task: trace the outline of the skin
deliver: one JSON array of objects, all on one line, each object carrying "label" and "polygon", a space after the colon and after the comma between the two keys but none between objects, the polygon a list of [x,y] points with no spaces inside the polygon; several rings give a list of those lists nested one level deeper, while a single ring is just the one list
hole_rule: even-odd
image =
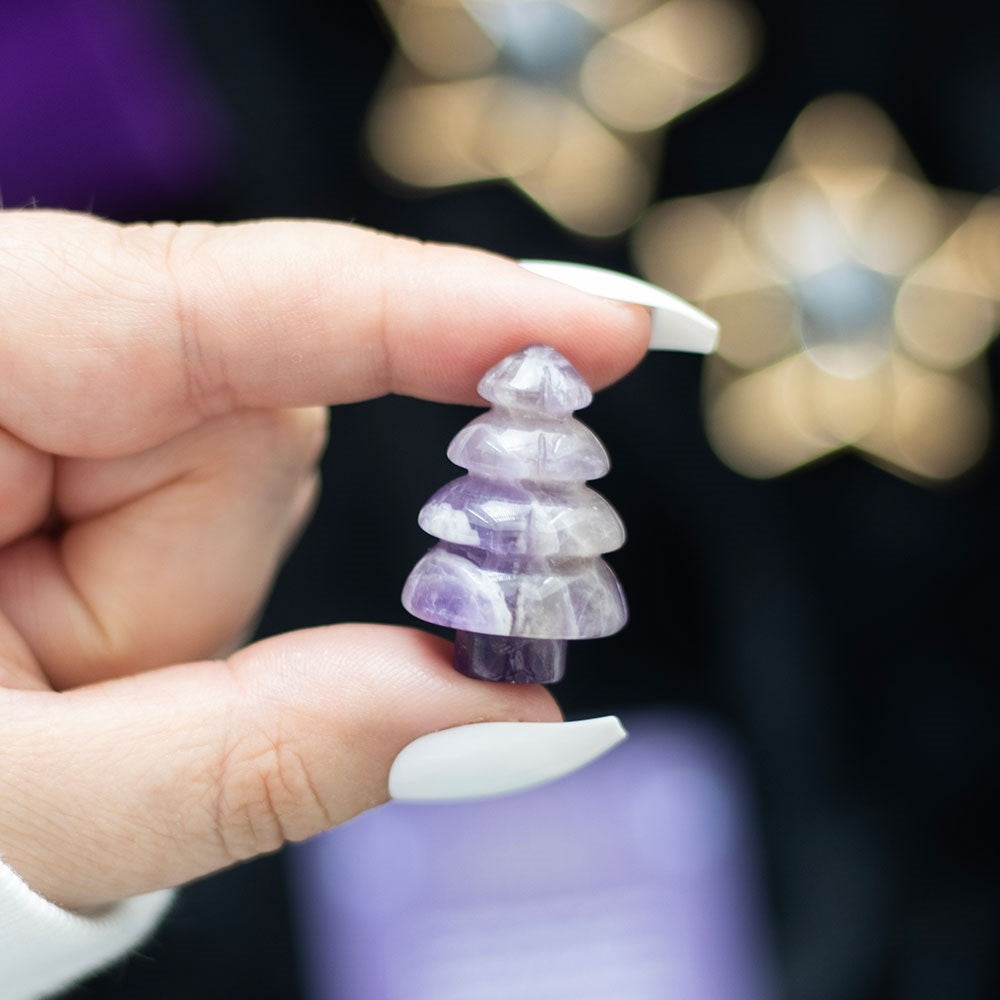
[{"label": "skin", "polygon": [[81,215],[31,211],[0,213],[0,720],[0,854],[34,889],[60,905],[85,911],[155,888],[174,886],[328,828],[386,800],[388,768],[401,747],[429,731],[485,720],[554,721],[561,715],[549,692],[537,687],[488,684],[463,677],[450,668],[451,645],[415,630],[375,625],[333,625],[270,638],[233,652],[260,609],[278,567],[315,505],[326,424],[324,406],[395,393],[451,402],[476,403],[475,385],[485,368],[528,343],[548,342],[564,353],[595,388],[616,380],[641,359],[649,340],[646,311],[573,291],[484,252],[420,243],[329,222],[121,226]]}]

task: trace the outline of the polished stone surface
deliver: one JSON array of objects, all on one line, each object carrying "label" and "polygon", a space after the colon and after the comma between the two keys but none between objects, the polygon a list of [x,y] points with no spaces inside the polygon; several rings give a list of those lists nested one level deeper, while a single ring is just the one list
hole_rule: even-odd
[{"label": "polished stone surface", "polygon": [[455,464],[474,472],[506,480],[534,479],[551,482],[582,482],[602,477],[609,471],[610,463],[604,447],[590,429],[569,417],[555,419],[543,413],[533,415],[497,407],[475,419],[457,434],[448,449],[448,457]]},{"label": "polished stone surface", "polygon": [[[608,472],[608,457],[596,435],[572,417],[572,411],[588,404],[593,396],[584,381],[563,356],[549,347],[533,346],[507,358],[490,370],[480,382],[480,392],[494,407],[458,432],[449,449],[448,457],[471,472],[439,489],[420,512],[420,526],[441,540],[413,569],[403,590],[403,603],[417,618],[465,632],[457,646],[456,666],[466,674],[492,680],[547,682],[562,674],[562,660],[551,641],[612,635],[626,623],[627,611],[620,583],[599,554],[621,547],[625,538],[624,526],[609,502],[583,483]],[[548,642],[500,642],[500,636]]]},{"label": "polished stone surface", "polygon": [[555,683],[563,677],[566,665],[567,641],[557,639],[534,639],[515,636],[498,636],[458,631],[455,638],[454,667],[461,673],[479,679],[497,682],[520,683]]},{"label": "polished stone surface", "polygon": [[626,623],[627,611],[621,587],[610,567],[599,558],[536,559],[529,557],[511,557],[442,542],[429,551],[411,572],[403,593],[403,605],[417,617],[439,625],[474,632],[542,638],[583,639],[613,634]]},{"label": "polished stone surface", "polygon": [[593,397],[589,386],[565,357],[561,353],[546,345],[532,345],[505,358],[486,372],[477,387],[481,396],[498,407],[509,410],[523,410],[536,417],[546,414],[563,417],[590,404]]},{"label": "polished stone surface", "polygon": [[625,529],[618,514],[604,497],[587,487],[577,483],[510,482],[470,475],[451,481],[435,493],[420,512],[419,523],[423,530],[440,539],[508,555],[557,556],[589,556],[619,549],[625,542]]}]

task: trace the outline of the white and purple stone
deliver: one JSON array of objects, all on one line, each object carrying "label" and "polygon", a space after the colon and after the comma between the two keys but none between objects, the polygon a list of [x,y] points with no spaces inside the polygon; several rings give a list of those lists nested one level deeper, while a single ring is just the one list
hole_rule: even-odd
[{"label": "white and purple stone", "polygon": [[567,640],[608,636],[623,627],[628,615],[622,587],[600,554],[620,548],[626,538],[622,522],[608,501],[583,484],[609,471],[607,452],[594,434],[571,415],[592,401],[590,388],[567,360],[551,347],[536,345],[515,353],[490,369],[479,383],[478,393],[494,405],[457,434],[448,450],[449,459],[470,471],[437,491],[419,513],[420,527],[441,540],[413,569],[403,589],[403,606],[420,619],[456,629],[455,667],[465,674],[485,680],[549,684],[564,675]]}]

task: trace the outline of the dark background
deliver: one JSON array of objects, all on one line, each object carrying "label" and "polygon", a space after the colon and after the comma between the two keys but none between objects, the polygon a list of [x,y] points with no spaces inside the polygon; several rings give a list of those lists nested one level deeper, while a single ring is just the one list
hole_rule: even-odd
[{"label": "dark background", "polygon": [[[724,723],[745,751],[755,783],[779,971],[787,1000],[959,1000],[1000,997],[1000,886],[997,697],[998,460],[995,443],[985,463],[958,484],[924,489],[847,455],[765,484],[742,479],[724,467],[708,449],[699,418],[699,359],[661,353],[597,399],[584,417],[608,446],[615,468],[600,487],[624,516],[632,541],[610,559],[626,586],[633,618],[623,634],[574,647],[569,673],[556,691],[570,718],[654,703],[697,708]],[[590,242],[568,235],[510,188],[497,184],[416,197],[377,177],[360,141],[365,112],[393,46],[374,3],[302,0],[174,0],[177,23],[233,124],[231,156],[216,183],[188,201],[145,204],[130,217],[237,219],[277,215],[344,219],[422,238],[475,244],[512,255],[579,260],[630,270],[626,240]],[[930,7],[901,2],[758,0],[765,40],[763,59],[747,81],[677,122],[667,136],[658,198],[751,184],[760,177],[795,117],[810,99],[833,90],[856,89],[883,105],[933,184],[983,193],[1000,183],[1000,7],[964,1]],[[472,411],[391,398],[335,410],[320,512],[277,583],[261,634],[343,620],[407,621],[398,599],[402,580],[429,542],[415,526],[416,510],[454,472],[444,456],[446,444]],[[299,996],[292,924],[280,857],[257,861],[188,888],[158,936],[138,957],[73,992],[74,998],[291,997]],[[93,210],[127,218],[94,200]]]}]

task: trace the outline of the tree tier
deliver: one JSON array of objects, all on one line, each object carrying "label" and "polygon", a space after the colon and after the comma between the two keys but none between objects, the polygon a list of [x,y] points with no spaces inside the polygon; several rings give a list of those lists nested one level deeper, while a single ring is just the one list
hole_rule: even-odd
[{"label": "tree tier", "polygon": [[427,553],[410,574],[402,595],[404,607],[421,620],[468,632],[549,639],[584,639],[609,635],[622,628],[628,617],[622,588],[610,567],[599,558],[545,560],[510,557],[441,542]]},{"label": "tree tier", "polygon": [[468,475],[452,481],[437,491],[420,511],[419,522],[424,531],[442,540],[508,555],[543,557],[556,556],[594,556],[620,548],[625,540],[625,529],[618,514],[604,497],[584,485],[501,481]]},{"label": "tree tier", "polygon": [[456,435],[448,448],[448,457],[453,463],[470,471],[505,480],[534,480],[544,482],[582,482],[599,478],[607,474],[611,466],[606,450],[593,432],[577,420],[567,417],[557,420],[525,420],[523,416],[498,407],[476,418]]},{"label": "tree tier", "polygon": [[589,405],[592,400],[592,393],[586,382],[566,359],[556,349],[543,345],[533,345],[504,359],[487,372],[478,385],[479,394],[493,404],[508,409],[527,411],[536,415],[552,415],[563,416]]}]

